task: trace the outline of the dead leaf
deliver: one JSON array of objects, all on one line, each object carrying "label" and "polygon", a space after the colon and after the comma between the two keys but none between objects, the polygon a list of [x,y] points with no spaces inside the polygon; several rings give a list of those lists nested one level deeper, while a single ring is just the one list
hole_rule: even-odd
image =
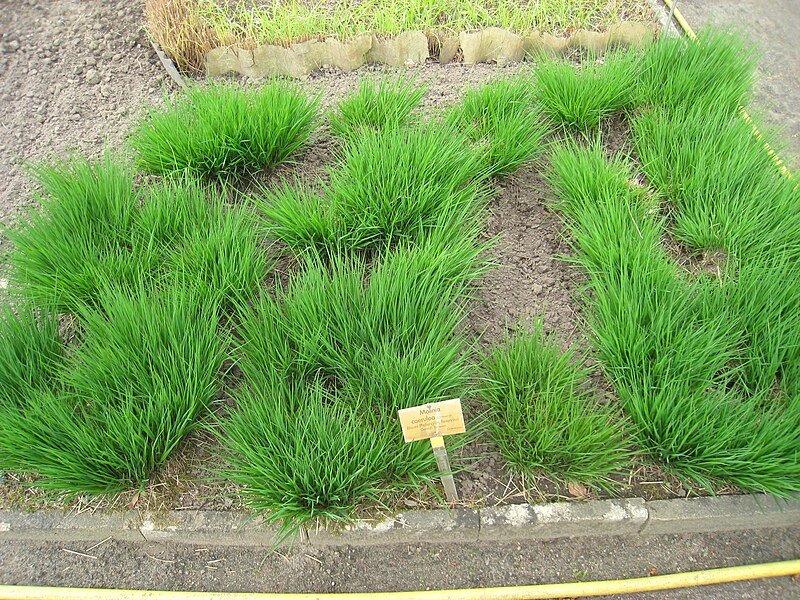
[{"label": "dead leaf", "polygon": [[577,482],[572,481],[568,483],[567,488],[570,495],[577,498],[582,498],[588,495],[589,491],[587,487],[583,483]]},{"label": "dead leaf", "polygon": [[134,508],[140,497],[140,493],[138,491],[133,497],[131,501],[128,503],[127,508],[130,510]]}]

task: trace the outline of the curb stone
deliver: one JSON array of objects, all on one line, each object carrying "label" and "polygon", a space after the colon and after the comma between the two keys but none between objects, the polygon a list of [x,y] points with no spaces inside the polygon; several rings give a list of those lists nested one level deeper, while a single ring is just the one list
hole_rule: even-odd
[{"label": "curb stone", "polygon": [[[800,527],[800,496],[788,501],[765,495],[747,495],[652,501],[648,502],[638,498],[535,505],[522,504],[473,510],[464,508],[408,511],[380,520],[359,520],[345,528],[326,529],[322,527],[305,531],[290,543],[315,546],[368,546],[426,542],[439,544],[552,539],[568,537],[602,537],[620,535],[657,535],[789,527]],[[153,514],[140,514],[135,511],[115,513],[67,513],[56,511],[27,512],[0,509],[0,540],[49,541],[97,541],[109,538],[124,541],[208,545],[233,545],[245,547],[271,547],[278,539],[278,529],[262,522],[247,513],[190,510]]]}]

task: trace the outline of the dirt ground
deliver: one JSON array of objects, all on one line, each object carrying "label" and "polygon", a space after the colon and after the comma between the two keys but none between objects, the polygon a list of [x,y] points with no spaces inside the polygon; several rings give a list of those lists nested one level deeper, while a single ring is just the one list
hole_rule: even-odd
[{"label": "dirt ground", "polygon": [[[373,592],[508,586],[640,577],[729,566],[796,559],[800,550],[800,528],[748,532],[571,539],[514,543],[447,544],[443,545],[419,544],[375,547],[297,548],[286,553],[269,553],[270,549],[107,542],[93,548],[95,543],[31,543],[9,542],[0,545],[0,585],[39,585],[134,589],[291,593]],[[755,600],[790,600],[800,598],[800,583],[787,577],[648,593],[607,596],[603,598],[623,600],[687,600],[724,599]]]}]

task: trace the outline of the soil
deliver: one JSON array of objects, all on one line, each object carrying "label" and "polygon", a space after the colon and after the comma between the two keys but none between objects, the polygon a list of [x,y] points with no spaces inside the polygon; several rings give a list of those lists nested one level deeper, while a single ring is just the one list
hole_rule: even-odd
[{"label": "soil", "polygon": [[[108,149],[125,155],[124,139],[143,109],[176,92],[143,32],[141,5],[123,0],[90,3],[78,0],[28,1],[15,2],[14,10],[0,10],[0,101],[3,108],[0,147],[0,224],[10,226],[37,202],[29,179],[23,170],[26,162],[63,158],[73,151],[96,157]],[[527,166],[497,184],[497,192],[489,207],[487,235],[499,237],[492,257],[498,265],[485,280],[480,296],[475,302],[468,326],[485,348],[501,340],[508,331],[542,318],[546,332],[552,332],[564,345],[581,343],[576,274],[559,256],[569,253],[558,217],[548,206],[551,197],[540,166]],[[79,506],[134,506],[155,509],[184,508],[222,509],[242,506],[235,487],[225,488],[202,481],[212,457],[208,450],[211,441],[197,433],[189,438],[146,492],[122,494],[113,499],[80,498],[71,501]],[[465,448],[462,453],[482,456],[457,477],[463,500],[468,505],[581,498],[604,495],[574,482],[572,486],[542,479],[532,481],[512,476],[488,442],[481,440]],[[416,72],[417,81],[429,89],[423,110],[439,110],[458,101],[465,89],[531,65],[440,65],[433,62]],[[657,498],[683,496],[691,493],[654,467],[642,467],[620,482],[616,494]],[[320,71],[301,84],[321,96],[322,106],[329,107],[356,88],[361,77],[376,75],[389,69],[363,68],[356,72]],[[324,169],[331,164],[331,141],[323,126],[314,144],[292,171],[307,177],[324,176]],[[23,504],[32,507],[51,503],[10,474],[0,486],[0,503]],[[403,498],[404,506],[425,506],[436,502],[432,494]],[[606,140],[624,142],[611,122]],[[612,395],[599,378],[601,395]],[[471,403],[471,417],[475,417],[481,408]],[[0,255],[7,249],[0,239]]]}]

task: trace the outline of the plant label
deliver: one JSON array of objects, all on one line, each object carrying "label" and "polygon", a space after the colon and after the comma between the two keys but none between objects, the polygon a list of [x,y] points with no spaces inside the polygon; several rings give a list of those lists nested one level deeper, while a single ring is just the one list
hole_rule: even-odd
[{"label": "plant label", "polygon": [[460,398],[452,399],[399,410],[398,413],[405,441],[406,442],[436,438],[453,434],[466,432]]}]

